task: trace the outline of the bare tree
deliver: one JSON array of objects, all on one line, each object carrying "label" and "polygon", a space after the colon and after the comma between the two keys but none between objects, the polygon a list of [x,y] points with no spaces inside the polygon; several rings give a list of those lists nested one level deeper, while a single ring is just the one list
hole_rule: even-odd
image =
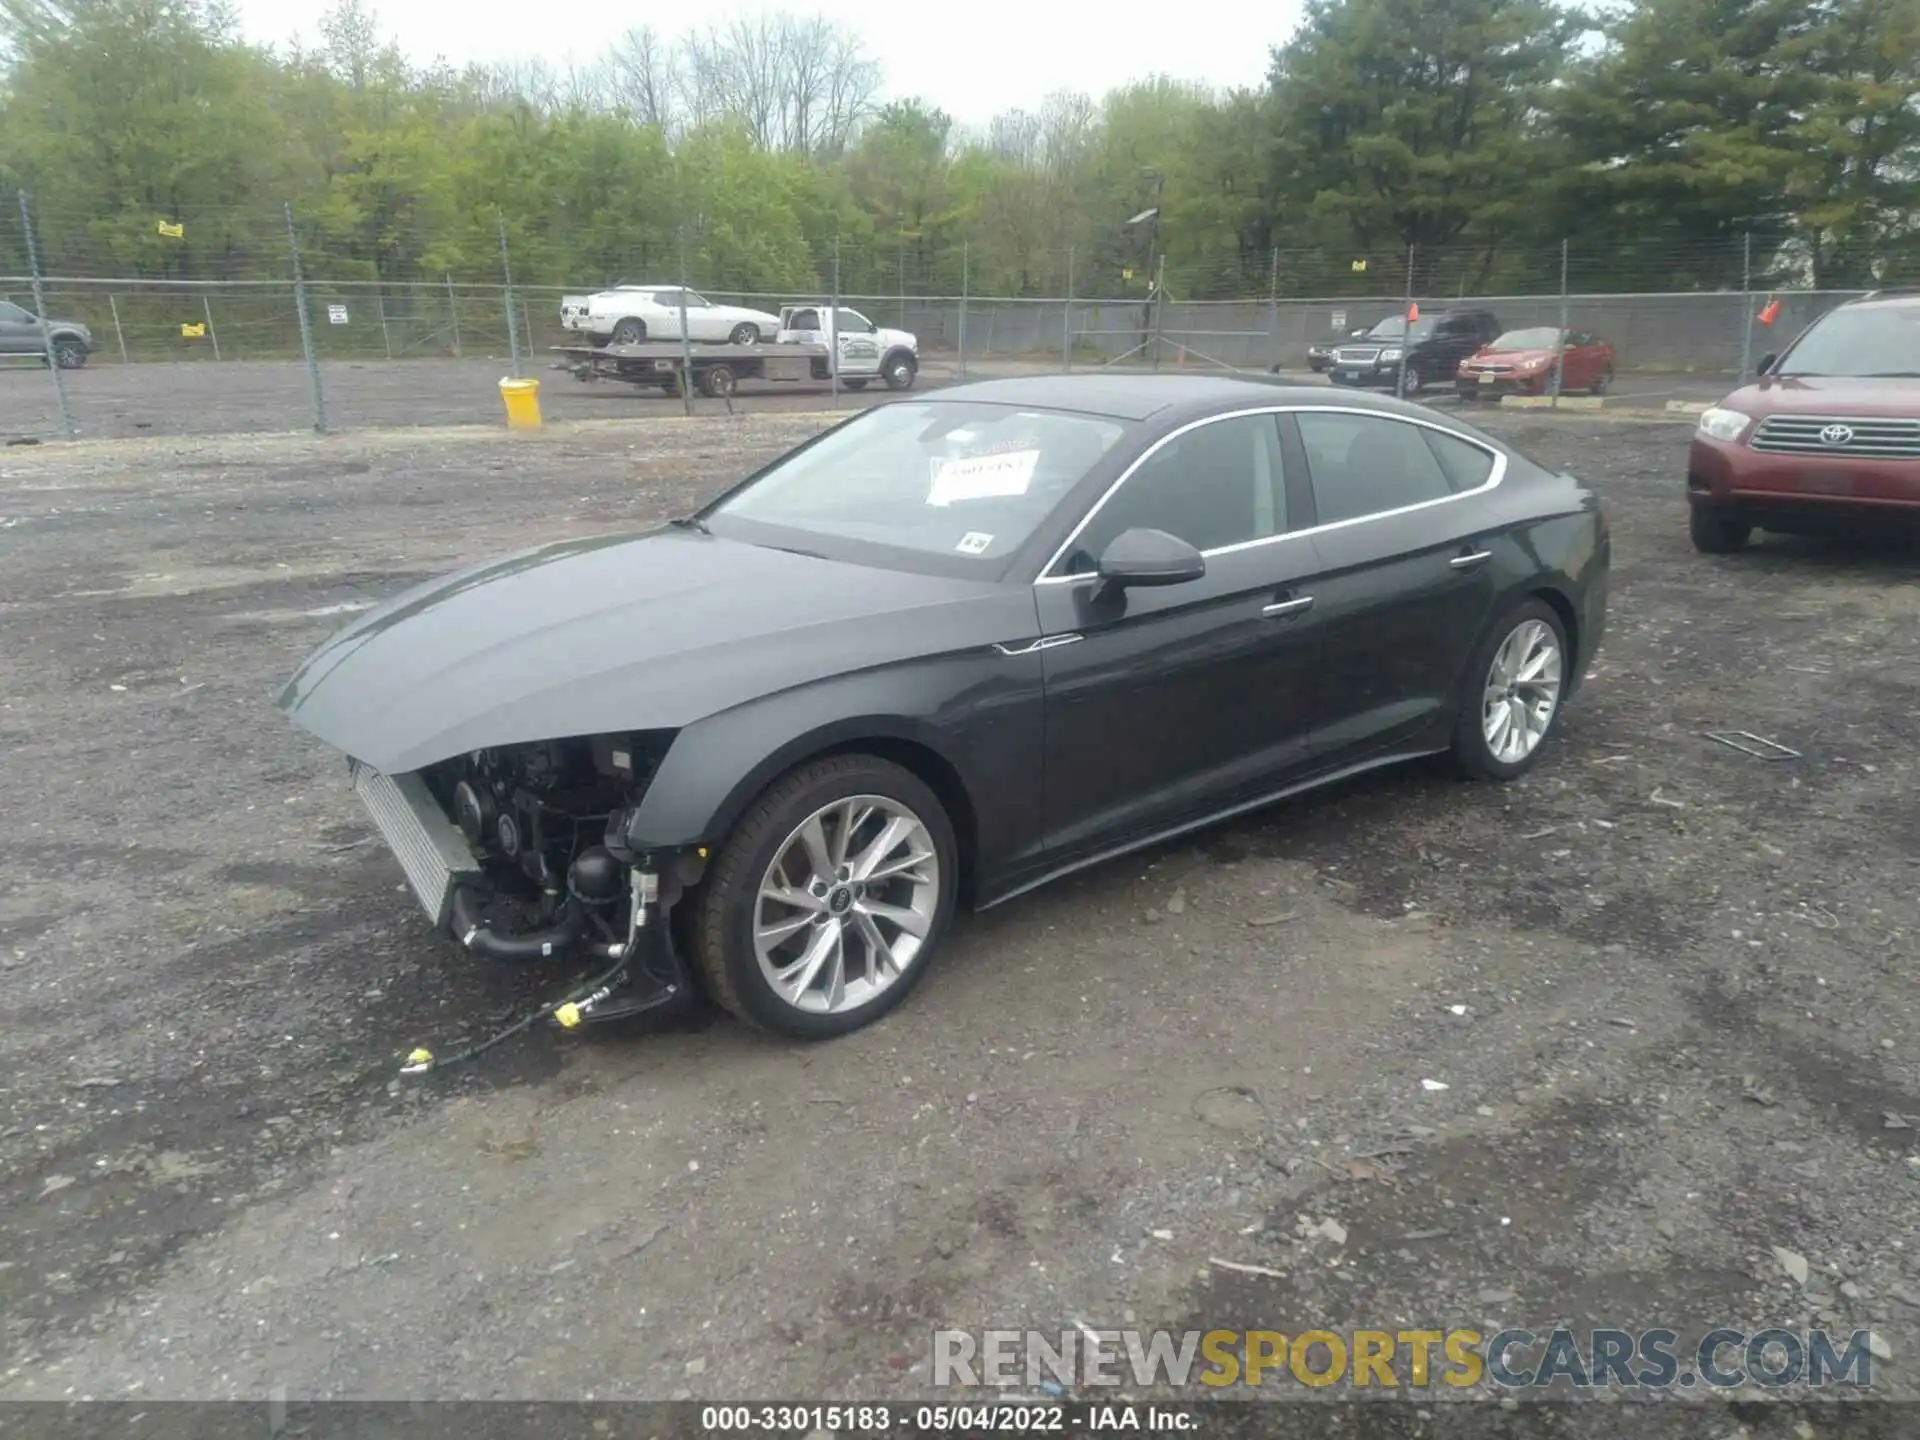
[{"label": "bare tree", "polygon": [[613,111],[641,125],[671,130],[675,119],[678,61],[672,46],[663,40],[650,25],[628,29],[615,44],[606,62],[609,75],[609,98]]},{"label": "bare tree", "polygon": [[778,12],[745,17],[687,38],[682,48],[679,92],[687,117],[694,123],[728,114],[744,122],[756,143],[766,149],[831,155],[843,150],[860,122],[872,113],[881,78],[878,65],[866,55],[856,34],[820,16],[804,18]]},{"label": "bare tree", "polygon": [[1090,153],[1097,130],[1098,112],[1092,98],[1084,92],[1054,91],[1043,99],[1038,118],[1040,159],[1047,170],[1057,176],[1068,176],[1074,173]]},{"label": "bare tree", "polygon": [[995,115],[988,124],[987,148],[997,159],[1024,170],[1036,169],[1041,155],[1041,123],[1039,118],[1024,110],[1018,108]]}]

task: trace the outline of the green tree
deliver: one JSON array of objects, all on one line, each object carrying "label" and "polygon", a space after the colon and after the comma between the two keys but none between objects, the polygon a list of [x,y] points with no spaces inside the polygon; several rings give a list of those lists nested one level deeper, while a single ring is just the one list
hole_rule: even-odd
[{"label": "green tree", "polygon": [[1542,118],[1574,33],[1573,23],[1543,0],[1309,0],[1301,30],[1274,54],[1269,84],[1273,195],[1287,198],[1288,212],[1275,218],[1288,243],[1359,254],[1416,252],[1416,289],[1435,288],[1441,249],[1470,244],[1489,252],[1524,226],[1534,194],[1557,158],[1544,142]]}]

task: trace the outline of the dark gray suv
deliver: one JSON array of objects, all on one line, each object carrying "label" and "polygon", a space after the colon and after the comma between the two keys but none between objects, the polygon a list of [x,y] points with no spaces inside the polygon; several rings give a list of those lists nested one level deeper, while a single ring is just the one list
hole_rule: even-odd
[{"label": "dark gray suv", "polygon": [[0,356],[45,356],[50,345],[55,362],[63,369],[76,369],[84,366],[94,347],[89,327],[77,321],[54,319],[44,323],[31,312],[12,302],[0,299]]},{"label": "dark gray suv", "polygon": [[1493,312],[1487,310],[1463,308],[1420,314],[1410,325],[1402,314],[1379,321],[1364,337],[1339,346],[1329,373],[1335,386],[1394,389],[1401,369],[1406,371],[1404,394],[1414,397],[1433,384],[1451,384],[1460,363],[1503,332]]}]

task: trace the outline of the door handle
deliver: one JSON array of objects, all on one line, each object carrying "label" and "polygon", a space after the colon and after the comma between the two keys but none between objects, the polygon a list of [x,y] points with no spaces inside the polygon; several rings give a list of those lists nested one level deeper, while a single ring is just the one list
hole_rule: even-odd
[{"label": "door handle", "polygon": [[1301,613],[1311,608],[1314,603],[1313,596],[1304,596],[1274,602],[1263,607],[1262,613],[1264,617],[1272,618]]},{"label": "door handle", "polygon": [[1450,562],[1451,567],[1457,570],[1465,570],[1473,568],[1486,562],[1491,558],[1491,551],[1477,551],[1463,554],[1453,558]]}]

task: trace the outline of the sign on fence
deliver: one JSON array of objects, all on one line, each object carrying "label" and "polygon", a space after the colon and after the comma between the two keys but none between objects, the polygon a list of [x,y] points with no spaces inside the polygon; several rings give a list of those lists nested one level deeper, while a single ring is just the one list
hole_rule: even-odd
[{"label": "sign on fence", "polygon": [[1333,310],[1331,318],[1331,328],[1335,331],[1344,331],[1347,326],[1347,311],[1343,310]]},{"label": "sign on fence", "polygon": [[348,309],[345,305],[331,304],[328,308],[328,317],[331,324],[342,325],[349,323]]}]

